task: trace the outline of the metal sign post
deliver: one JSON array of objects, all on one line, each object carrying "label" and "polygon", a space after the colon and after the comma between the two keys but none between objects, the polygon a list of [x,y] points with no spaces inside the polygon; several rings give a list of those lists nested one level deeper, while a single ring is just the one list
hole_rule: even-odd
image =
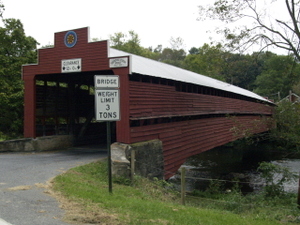
[{"label": "metal sign post", "polygon": [[109,189],[109,193],[112,193],[112,179],[111,162],[111,147],[110,149],[111,143],[111,130],[110,121],[105,122],[107,123],[107,142],[108,158],[108,177]]},{"label": "metal sign post", "polygon": [[95,75],[95,103],[96,117],[96,121],[102,121],[100,122],[106,121],[107,127],[107,140],[108,162],[108,174],[109,192],[112,193],[112,182],[111,159],[111,121],[116,121],[120,120],[120,107],[119,80],[119,76],[115,75]]}]

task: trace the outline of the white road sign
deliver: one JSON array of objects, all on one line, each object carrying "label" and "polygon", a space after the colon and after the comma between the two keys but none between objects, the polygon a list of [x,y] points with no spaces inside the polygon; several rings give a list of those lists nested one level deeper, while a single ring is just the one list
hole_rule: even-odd
[{"label": "white road sign", "polygon": [[117,75],[96,75],[95,78],[95,87],[96,89],[109,88],[119,88],[119,76]]},{"label": "white road sign", "polygon": [[120,120],[120,92],[118,88],[119,88],[119,76],[113,75],[96,75],[95,78],[95,95],[96,121],[116,121]]},{"label": "white road sign", "polygon": [[95,90],[96,111],[96,120],[99,121],[115,121],[120,120],[120,99],[119,90],[117,89],[105,89],[101,90]]},{"label": "white road sign", "polygon": [[61,63],[61,72],[64,73],[77,72],[81,72],[82,67],[81,58],[77,58],[79,59],[72,59],[62,60]]}]

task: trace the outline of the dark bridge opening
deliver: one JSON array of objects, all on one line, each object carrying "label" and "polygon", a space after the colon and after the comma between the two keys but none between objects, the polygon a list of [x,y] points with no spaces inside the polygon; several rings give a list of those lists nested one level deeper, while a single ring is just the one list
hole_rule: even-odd
[{"label": "dark bridge opening", "polygon": [[[112,74],[112,71],[95,71],[91,72],[62,74],[54,74],[36,75],[36,136],[60,135],[69,134],[74,136],[74,145],[93,144],[101,144],[106,143],[106,123],[102,122],[96,122],[95,119],[94,75],[108,74]],[[116,124],[112,122],[112,141],[116,141]]]}]

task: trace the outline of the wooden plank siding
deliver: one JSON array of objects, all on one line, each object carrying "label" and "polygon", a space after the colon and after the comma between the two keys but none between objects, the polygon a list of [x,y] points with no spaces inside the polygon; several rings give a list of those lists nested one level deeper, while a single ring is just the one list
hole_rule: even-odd
[{"label": "wooden plank siding", "polygon": [[173,175],[187,158],[191,156],[208,150],[235,140],[241,137],[243,133],[234,134],[231,130],[234,126],[239,126],[239,124],[243,124],[244,130],[251,129],[251,132],[258,133],[266,131],[268,128],[265,126],[253,126],[253,122],[261,119],[261,116],[239,116],[234,119],[223,117],[208,118],[196,120],[175,122],[163,124],[158,124],[136,127],[131,127],[131,139],[133,143],[136,142],[145,141],[153,139],[160,139],[163,144],[163,152],[165,164],[165,175],[167,179],[171,175]]},{"label": "wooden plank siding", "polygon": [[82,71],[88,71],[105,70],[109,69],[107,54],[108,54],[107,41],[97,42],[88,42],[88,36],[87,32],[88,28],[84,28],[75,30],[80,38],[78,38],[78,43],[72,48],[65,47],[63,42],[66,32],[55,33],[55,43],[53,48],[38,49],[38,65],[29,65],[23,67],[23,77],[34,76],[40,74],[56,74],[61,73],[61,60],[78,58],[82,58]]},{"label": "wooden plank siding", "polygon": [[[130,81],[129,87],[130,113],[130,119],[134,121],[166,117],[182,117],[184,121],[157,122],[152,124],[133,126],[130,129],[131,143],[156,139],[160,139],[163,144],[163,151],[165,167],[165,178],[167,179],[175,173],[188,157],[208,150],[235,140],[243,136],[246,132],[259,133],[269,130],[266,123],[261,123],[263,116],[270,116],[272,113],[272,107],[261,103],[225,97],[176,91],[176,87],[172,86],[134,81]],[[207,115],[198,118],[197,115]],[[188,116],[192,116],[190,120]]]},{"label": "wooden plank siding", "polygon": [[218,96],[207,95],[194,93],[180,92],[176,91],[174,86],[162,85],[147,83],[143,83],[131,81],[129,89],[130,99],[130,119],[138,119],[152,117],[177,116],[202,115],[207,114],[253,114],[272,115],[272,107],[259,103],[246,101],[238,99],[229,98]]}]

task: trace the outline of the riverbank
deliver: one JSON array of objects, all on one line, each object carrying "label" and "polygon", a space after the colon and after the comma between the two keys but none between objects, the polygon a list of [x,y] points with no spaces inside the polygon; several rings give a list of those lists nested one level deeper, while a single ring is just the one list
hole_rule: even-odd
[{"label": "riverbank", "polygon": [[[248,194],[261,192],[265,183],[258,170],[260,163],[265,162],[269,162],[273,164],[288,168],[293,173],[299,176],[300,161],[300,157],[299,153],[291,151],[284,151],[278,148],[274,143],[265,141],[249,143],[244,140],[239,140],[237,141],[188,158],[183,166],[187,168],[187,182],[188,190],[191,191],[195,190],[202,191],[208,188],[211,180],[219,180],[224,187],[224,191],[232,188],[237,180],[240,181],[241,190],[244,194]],[[284,185],[285,191],[293,193],[298,193],[298,179],[291,182]],[[178,174],[171,179],[174,184],[180,185],[180,175]]]},{"label": "riverbank", "polygon": [[[62,197],[60,199],[66,199],[80,208],[75,215],[72,211],[73,207],[67,211],[66,220],[81,224],[88,223],[101,224],[181,224],[194,224],[211,225],[215,224],[230,225],[241,225],[239,224],[258,225],[294,224],[299,221],[297,217],[298,209],[291,205],[288,211],[283,212],[282,208],[287,206],[279,205],[272,207],[266,207],[262,202],[255,202],[252,206],[251,210],[231,211],[230,207],[237,198],[233,199],[232,197],[237,195],[226,194],[227,198],[231,197],[231,201],[226,204],[223,209],[212,208],[207,202],[215,202],[212,198],[206,198],[206,201],[195,197],[184,206],[180,204],[180,195],[172,190],[167,182],[163,181],[150,181],[144,178],[136,177],[133,185],[129,180],[119,179],[115,179],[113,185],[113,194],[108,194],[107,173],[107,165],[103,162],[97,162],[72,169],[54,179],[53,189],[56,193],[60,193]],[[201,205],[195,203],[206,203]]]}]

